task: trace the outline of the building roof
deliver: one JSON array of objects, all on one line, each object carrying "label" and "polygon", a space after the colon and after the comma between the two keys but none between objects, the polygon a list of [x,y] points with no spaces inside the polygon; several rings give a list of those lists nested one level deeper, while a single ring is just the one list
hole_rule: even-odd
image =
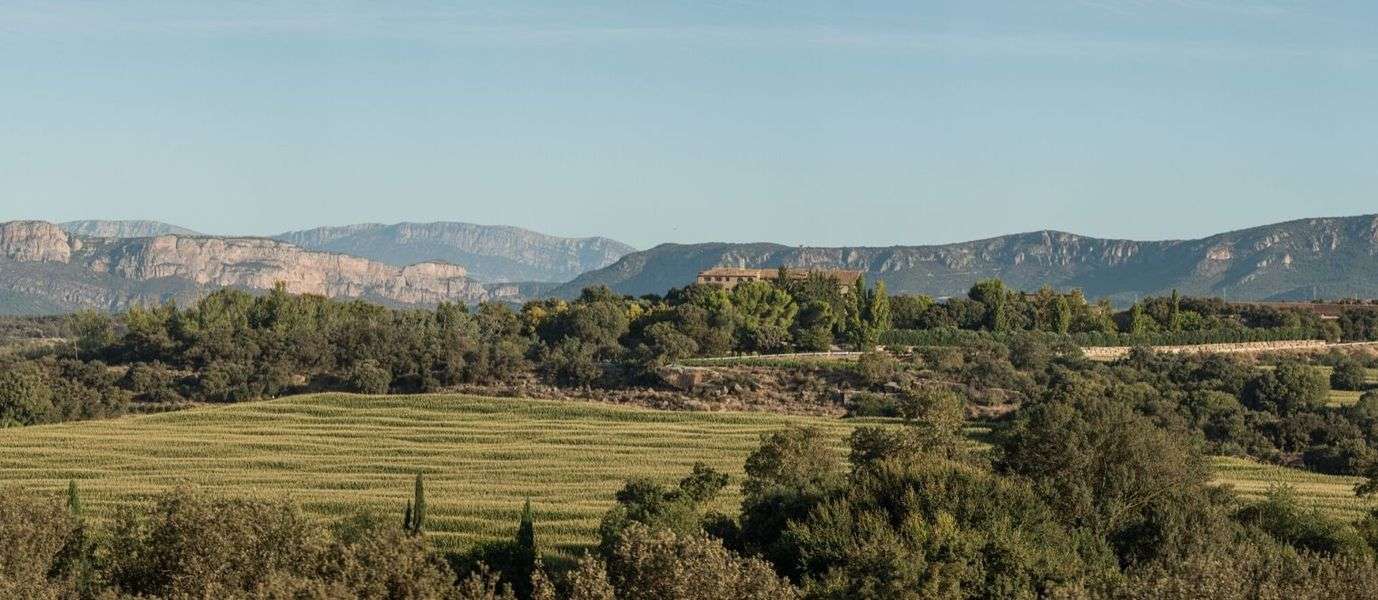
[{"label": "building roof", "polygon": [[[758,268],[714,267],[700,273],[700,277],[753,277],[763,279],[771,279],[777,277],[779,268]],[[840,284],[851,285],[864,275],[863,271],[853,270],[811,269],[791,267],[786,269],[786,276],[795,279],[803,279],[814,273],[838,279]]]}]

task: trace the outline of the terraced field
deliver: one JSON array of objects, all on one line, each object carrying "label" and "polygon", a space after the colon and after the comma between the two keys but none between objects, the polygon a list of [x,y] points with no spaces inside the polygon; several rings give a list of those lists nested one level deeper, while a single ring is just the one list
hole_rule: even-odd
[{"label": "terraced field", "polygon": [[1378,506],[1374,501],[1357,498],[1354,493],[1354,486],[1362,478],[1327,475],[1261,463],[1234,457],[1215,457],[1214,462],[1218,482],[1232,485],[1243,499],[1260,499],[1266,494],[1271,486],[1284,484],[1292,487],[1307,504],[1321,508],[1326,513],[1349,520],[1357,518],[1370,509]]},{"label": "terraced field", "polygon": [[[564,546],[586,545],[595,541],[598,522],[625,479],[641,476],[674,483],[700,460],[741,479],[743,460],[758,444],[760,435],[796,423],[813,424],[835,433],[840,444],[857,422],[756,413],[663,412],[588,403],[444,396],[373,397],[333,394],[308,396],[118,419],[0,430],[0,485],[61,491],[74,478],[95,518],[108,518],[120,503],[144,501],[151,495],[185,483],[231,496],[292,498],[314,512],[335,517],[359,510],[401,515],[416,472],[426,473],[430,528],[441,547],[459,547],[472,540],[511,536],[524,498],[531,497],[543,543]],[[720,508],[734,513],[738,487],[732,484]]]},{"label": "terraced field", "polygon": [[[542,543],[567,548],[594,543],[598,522],[625,479],[647,476],[670,484],[701,460],[741,480],[743,459],[756,446],[760,435],[793,424],[813,424],[834,434],[839,443],[859,421],[753,413],[665,412],[598,404],[438,395],[377,397],[328,394],[117,419],[0,430],[0,485],[61,492],[69,479],[77,479],[86,505],[96,519],[109,518],[119,505],[146,501],[149,496],[183,484],[227,495],[294,499],[315,513],[333,517],[364,510],[400,517],[416,472],[426,473],[432,537],[441,547],[458,548],[472,541],[511,536],[524,498],[532,498]],[[1349,518],[1366,506],[1352,497],[1353,479],[1319,475],[1225,458],[1217,459],[1222,481],[1234,484],[1243,495],[1257,497],[1273,483],[1288,483],[1329,512]],[[740,499],[733,484],[717,508],[732,513]],[[968,431],[979,440],[981,428]]]}]

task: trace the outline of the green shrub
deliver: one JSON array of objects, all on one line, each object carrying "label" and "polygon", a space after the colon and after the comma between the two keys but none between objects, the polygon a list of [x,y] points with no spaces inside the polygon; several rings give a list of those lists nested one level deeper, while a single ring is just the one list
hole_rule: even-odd
[{"label": "green shrub", "polygon": [[1356,360],[1348,358],[1339,362],[1334,366],[1330,379],[1330,387],[1338,390],[1359,391],[1365,389],[1367,382],[1367,371],[1363,365]]},{"label": "green shrub", "polygon": [[348,380],[351,389],[359,393],[370,394],[384,394],[389,391],[393,376],[389,370],[380,366],[377,361],[367,359],[355,364],[349,371]]},{"label": "green shrub", "polygon": [[870,393],[858,393],[851,397],[846,408],[848,417],[894,417],[899,416],[899,409],[894,399],[884,394]]}]

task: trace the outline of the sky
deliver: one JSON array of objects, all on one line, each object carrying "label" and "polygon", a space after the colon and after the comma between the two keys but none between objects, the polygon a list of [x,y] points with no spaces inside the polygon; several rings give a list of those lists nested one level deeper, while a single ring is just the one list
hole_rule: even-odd
[{"label": "sky", "polygon": [[943,243],[1044,229],[1132,239],[1188,238],[1288,219],[1378,213],[1378,4],[1370,0],[1059,0],[856,2],[713,0],[690,2],[475,2],[0,0],[0,219],[156,219],[215,234],[261,234],[347,223],[449,220],[519,226],[564,236],[604,235],[644,248],[663,242],[758,241],[814,245],[878,245]]}]

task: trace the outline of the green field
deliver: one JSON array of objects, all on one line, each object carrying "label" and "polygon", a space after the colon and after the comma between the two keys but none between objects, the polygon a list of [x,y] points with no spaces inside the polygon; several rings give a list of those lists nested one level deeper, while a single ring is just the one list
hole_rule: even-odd
[{"label": "green field", "polygon": [[[542,543],[567,548],[593,544],[599,519],[626,478],[646,476],[671,484],[700,460],[733,475],[734,481],[717,509],[735,513],[744,457],[756,447],[760,435],[795,423],[817,425],[835,434],[839,444],[857,421],[756,413],[665,412],[592,403],[483,398],[443,395],[377,397],[327,394],[117,419],[0,430],[0,488],[13,485],[58,493],[75,478],[94,517],[107,519],[120,504],[145,501],[149,496],[184,484],[226,495],[293,499],[315,513],[334,517],[362,509],[400,517],[416,471],[426,472],[431,530],[440,547],[457,548],[473,541],[511,536],[524,498],[532,498]],[[1337,515],[1352,517],[1365,508],[1352,494],[1353,478],[1331,477],[1233,459],[1217,459],[1222,481],[1233,484],[1245,497],[1257,497],[1275,483],[1289,483],[1317,505]]]},{"label": "green field", "polygon": [[856,421],[749,413],[665,412],[591,403],[481,398],[444,395],[377,397],[332,394],[307,396],[117,419],[0,430],[0,485],[59,491],[75,478],[95,518],[109,518],[116,506],[185,484],[227,495],[294,499],[313,512],[336,517],[359,509],[400,516],[417,471],[426,472],[430,527],[441,547],[460,547],[468,541],[511,536],[524,499],[531,497],[543,543],[561,546],[587,545],[595,541],[597,524],[624,480],[644,475],[670,484],[686,474],[700,460],[735,477],[719,509],[734,514],[745,456],[758,445],[760,435],[796,423],[814,424],[834,432],[840,445]]},{"label": "green field", "polygon": [[1245,459],[1232,457],[1215,457],[1214,462],[1218,482],[1231,485],[1240,496],[1246,499],[1258,499],[1264,496],[1272,485],[1290,485],[1307,504],[1318,507],[1329,514],[1346,519],[1354,519],[1378,505],[1375,501],[1362,499],[1355,496],[1354,487],[1362,478],[1326,475],[1278,466],[1259,463]]}]

